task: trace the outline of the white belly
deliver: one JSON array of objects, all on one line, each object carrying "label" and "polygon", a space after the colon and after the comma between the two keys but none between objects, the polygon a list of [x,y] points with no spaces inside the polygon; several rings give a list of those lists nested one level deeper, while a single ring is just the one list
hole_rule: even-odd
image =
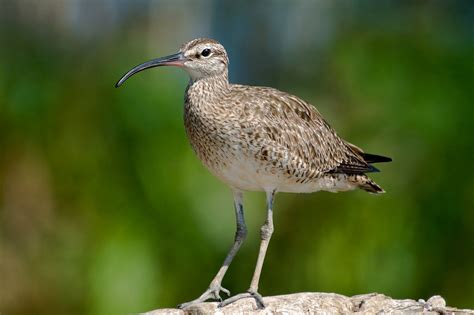
[{"label": "white belly", "polygon": [[326,176],[314,179],[306,183],[298,183],[295,178],[290,177],[282,171],[271,170],[261,163],[256,161],[248,160],[243,158],[241,159],[236,159],[226,165],[226,167],[218,170],[214,169],[210,171],[222,181],[234,188],[249,191],[270,191],[275,190],[280,192],[303,193],[309,193],[323,190],[333,192],[352,190],[356,188],[354,184],[347,181],[345,175],[337,175],[330,177]]}]

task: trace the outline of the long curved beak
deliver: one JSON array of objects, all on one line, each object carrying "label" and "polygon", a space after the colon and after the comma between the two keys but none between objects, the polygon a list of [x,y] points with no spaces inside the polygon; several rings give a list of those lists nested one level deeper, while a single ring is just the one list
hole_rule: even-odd
[{"label": "long curved beak", "polygon": [[183,54],[184,53],[180,52],[175,54],[159,58],[154,59],[136,66],[130,70],[125,74],[122,77],[115,85],[116,89],[120,86],[129,78],[135,74],[141,71],[151,68],[161,66],[175,66],[182,67],[186,59]]}]

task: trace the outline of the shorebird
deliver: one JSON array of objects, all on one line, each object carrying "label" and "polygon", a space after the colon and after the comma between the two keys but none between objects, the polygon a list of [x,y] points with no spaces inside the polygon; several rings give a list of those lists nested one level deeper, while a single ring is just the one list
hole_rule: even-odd
[{"label": "shorebird", "polygon": [[[378,171],[371,163],[392,161],[387,157],[365,153],[360,148],[341,139],[313,106],[298,97],[273,88],[230,84],[228,78],[228,56],[223,46],[216,40],[201,38],[185,43],[178,53],[143,63],[130,70],[115,84],[117,88],[137,72],[160,66],[179,66],[188,72],[190,79],[185,92],[184,105],[184,117],[185,129],[193,150],[210,172],[230,187],[233,192],[234,205],[237,225],[234,242],[221,267],[205,292],[195,300],[181,304],[180,309],[211,299],[219,300],[222,307],[240,299],[249,297],[254,298],[259,309],[266,307],[258,290],[259,280],[268,245],[273,232],[273,203],[276,192],[307,193],[323,190],[333,192],[354,190],[358,188],[374,194],[384,193],[383,189],[365,174]],[[227,270],[247,234],[243,208],[243,191],[262,191],[266,193],[267,215],[260,234],[261,241],[256,265],[249,289],[245,292],[222,300],[220,296],[221,291],[230,296],[229,291],[222,287],[222,281]]]}]

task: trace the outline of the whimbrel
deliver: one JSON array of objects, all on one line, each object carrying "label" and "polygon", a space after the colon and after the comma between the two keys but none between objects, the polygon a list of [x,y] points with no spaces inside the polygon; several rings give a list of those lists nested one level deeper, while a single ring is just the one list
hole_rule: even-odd
[{"label": "whimbrel", "polygon": [[[135,74],[143,70],[160,66],[177,66],[185,69],[191,77],[185,93],[184,118],[186,132],[194,151],[209,171],[232,189],[237,225],[234,242],[221,267],[205,292],[195,300],[181,304],[182,308],[211,299],[220,300],[221,307],[243,298],[254,297],[259,308],[265,307],[262,297],[258,292],[258,286],[265,255],[273,230],[273,203],[276,192],[309,193],[323,190],[333,192],[353,190],[358,188],[376,194],[385,192],[365,174],[378,171],[371,163],[392,161],[387,157],[365,153],[360,148],[341,139],[313,106],[296,96],[271,88],[231,84],[228,80],[228,56],[223,46],[215,40],[200,38],[184,44],[178,53],[146,62],[135,67],[128,72],[117,82],[116,87]],[[254,273],[248,291],[231,297],[223,301],[220,296],[221,291],[229,295],[229,291],[221,286],[223,277],[247,234],[243,208],[243,191],[264,191],[266,195],[267,212],[266,219],[261,228],[261,244]]]}]

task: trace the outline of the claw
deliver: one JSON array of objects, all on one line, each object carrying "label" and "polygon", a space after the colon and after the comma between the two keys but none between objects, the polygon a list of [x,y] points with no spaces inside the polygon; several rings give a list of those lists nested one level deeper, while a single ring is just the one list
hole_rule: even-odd
[{"label": "claw", "polygon": [[230,296],[230,291],[222,287],[221,286],[220,290],[225,293],[229,298]]},{"label": "claw", "polygon": [[218,304],[218,308],[224,307],[241,299],[246,298],[254,298],[259,309],[264,309],[265,307],[265,303],[264,305],[263,297],[257,292],[252,290],[248,290],[250,291],[244,293],[238,294],[223,301]]},{"label": "claw", "polygon": [[221,302],[223,301],[221,297],[220,298],[220,293],[221,291],[230,296],[230,291],[218,285],[219,286],[214,286],[209,288],[198,298],[189,302],[184,303],[180,304],[177,306],[179,309],[183,309],[193,305],[198,304],[204,302],[209,299],[219,300],[217,301]]}]

